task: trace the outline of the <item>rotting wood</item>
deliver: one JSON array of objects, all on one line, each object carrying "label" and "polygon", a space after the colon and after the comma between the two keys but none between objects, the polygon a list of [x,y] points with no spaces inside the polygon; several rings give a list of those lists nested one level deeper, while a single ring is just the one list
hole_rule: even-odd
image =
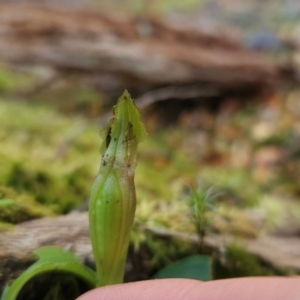
[{"label": "rotting wood", "polygon": [[[47,245],[56,245],[69,250],[76,254],[82,261],[92,263],[93,261],[88,226],[88,217],[86,213],[76,213],[63,216],[34,220],[16,225],[14,230],[10,232],[2,232],[0,236],[0,286],[18,274],[33,262],[32,251],[39,247]],[[262,260],[276,268],[289,268],[298,272],[300,271],[300,238],[294,237],[287,237],[287,238],[268,236],[262,237],[255,239],[246,239],[220,235],[208,235],[204,240],[205,245],[217,250],[223,249],[234,242],[238,242],[242,246],[250,253],[255,255]],[[198,243],[198,239],[196,235],[180,233],[165,229],[144,226],[138,223],[139,229],[149,231],[155,236],[159,237],[174,238],[192,243]]]},{"label": "rotting wood", "polygon": [[171,85],[177,85],[204,84],[221,90],[242,91],[249,93],[272,89],[276,84],[278,68],[259,55],[244,48],[237,42],[227,37],[174,26],[157,19],[128,19],[118,20],[93,12],[86,11],[66,10],[40,5],[32,5],[0,4],[0,61],[16,65],[40,65],[52,67],[59,71],[95,74],[109,78],[120,88],[138,88],[145,91],[150,87],[154,88]]}]

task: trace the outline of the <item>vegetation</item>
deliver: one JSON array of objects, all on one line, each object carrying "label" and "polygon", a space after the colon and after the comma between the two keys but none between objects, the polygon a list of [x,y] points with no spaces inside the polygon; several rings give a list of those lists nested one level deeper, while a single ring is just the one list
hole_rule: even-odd
[{"label": "vegetation", "polygon": [[[148,274],[141,274],[140,278],[148,278],[165,266],[191,255],[199,255],[199,247],[173,239],[159,238],[141,230],[139,224],[151,228],[163,228],[188,235],[197,232],[201,235],[214,233],[231,234],[237,237],[253,238],[285,229],[287,215],[294,220],[299,220],[300,203],[298,199],[299,189],[297,167],[299,163],[297,123],[297,100],[300,92],[295,90],[287,94],[280,95],[266,103],[247,104],[239,109],[226,109],[226,103],[216,111],[204,107],[197,109],[201,123],[191,126],[181,118],[176,125],[152,132],[148,139],[141,145],[139,153],[139,164],[136,171],[137,205],[136,219],[131,236],[131,245],[136,254],[144,250],[150,259],[141,263]],[[7,95],[0,102],[0,124],[1,128],[0,171],[0,230],[13,230],[12,224],[36,218],[58,214],[66,214],[81,207],[85,202],[100,161],[98,152],[101,142],[95,138],[98,134],[98,125],[81,115],[60,113],[56,106],[7,100]],[[226,250],[226,263],[221,265],[215,260],[214,277],[279,274],[272,269],[242,249],[233,247]],[[212,185],[217,196],[213,202],[213,207],[206,207],[206,193]],[[190,204],[193,199],[199,201],[192,213]],[[94,97],[94,93],[87,93],[85,102]],[[196,207],[204,219],[194,218],[197,214]],[[203,248],[204,253],[211,253],[209,249]],[[102,135],[102,141],[106,142],[107,136]],[[283,196],[289,200],[283,201]]]},{"label": "vegetation", "polygon": [[[23,297],[32,298],[32,292],[28,291],[28,287],[34,287],[37,283],[36,278],[52,275],[51,282],[54,278],[59,281],[49,285],[39,297],[43,299],[69,299],[70,295],[66,294],[65,287],[71,285],[73,289],[71,299],[77,298],[80,294],[89,289],[123,282],[125,266],[130,237],[131,228],[134,220],[136,201],[136,195],[134,179],[138,143],[144,140],[147,135],[138,110],[126,90],[113,110],[113,118],[110,120],[102,146],[102,156],[100,169],[92,187],[89,204],[89,220],[91,241],[96,265],[96,272],[82,265],[79,260],[66,250],[50,246],[37,249],[34,253],[39,259],[9,286],[5,286],[1,300],[15,300]],[[14,201],[10,199],[2,199],[2,206],[12,206]],[[85,283],[85,289],[80,288],[81,283],[78,279]],[[74,277],[61,277],[57,272]],[[34,299],[37,299],[39,292],[34,291]],[[39,291],[43,287],[37,286],[36,290]]]}]

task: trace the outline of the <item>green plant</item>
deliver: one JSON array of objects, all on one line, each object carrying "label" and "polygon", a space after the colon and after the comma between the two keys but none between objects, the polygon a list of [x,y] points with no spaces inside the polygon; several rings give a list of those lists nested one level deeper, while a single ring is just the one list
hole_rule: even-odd
[{"label": "green plant", "polygon": [[207,189],[203,189],[200,185],[195,189],[191,189],[191,198],[190,202],[193,218],[197,233],[199,237],[199,248],[202,252],[203,244],[203,240],[207,230],[208,224],[207,212],[214,209],[213,200],[219,195],[214,193],[214,188],[213,186]]},{"label": "green plant", "polygon": [[[40,259],[10,285],[5,287],[1,300],[19,300],[23,289],[38,276],[59,271],[65,274],[70,274],[79,279],[90,289],[96,286],[101,286],[123,282],[125,261],[129,242],[129,236],[134,217],[136,200],[134,180],[137,146],[147,135],[146,130],[140,120],[139,111],[126,90],[113,110],[114,116],[110,121],[102,147],[102,159],[100,169],[91,190],[89,215],[90,219],[90,232],[97,271],[96,273],[83,265],[71,253],[57,247],[45,247],[38,249],[33,253]],[[63,296],[60,284],[53,284],[44,299],[56,299]],[[81,291],[79,282],[76,288],[79,294]],[[6,201],[6,205],[11,203]]]},{"label": "green plant", "polygon": [[136,203],[136,196],[134,182],[134,172],[136,165],[137,144],[146,138],[147,133],[142,123],[140,122],[138,109],[134,105],[126,91],[114,110],[114,116],[109,127],[108,127],[105,140],[102,146],[102,158],[101,167],[93,185],[90,198],[89,210],[90,232],[95,260],[97,269],[97,286],[119,283],[123,281],[126,256],[129,243],[130,233],[134,218]]},{"label": "green plant", "polygon": [[[96,272],[83,265],[72,253],[58,247],[50,246],[37,249],[33,254],[39,259],[10,285],[5,287],[1,300],[33,300],[37,299],[46,300],[72,300],[89,289],[123,282],[124,271],[131,230],[135,214],[136,200],[134,177],[138,144],[146,138],[147,133],[140,119],[140,115],[129,94],[126,90],[113,110],[114,117],[110,120],[101,148],[102,157],[99,171],[91,190],[89,208],[90,235],[96,266]],[[177,261],[163,269],[157,274],[156,278],[173,277],[178,277],[208,280],[212,279],[212,261],[210,257],[201,255],[194,255]],[[206,225],[205,212],[211,208],[211,190],[203,191],[199,189],[192,192],[193,206],[193,212],[199,232],[204,232]],[[3,195],[2,206],[8,208],[14,204],[14,200],[9,199],[8,195]],[[42,290],[46,283],[47,291]]]},{"label": "green plant", "polygon": [[[212,279],[212,257],[205,255],[192,255],[176,261],[168,265],[159,271],[153,278],[186,278],[207,281]],[[214,210],[213,201],[219,194],[214,193],[214,186],[207,189],[205,189],[200,185],[195,188],[191,188],[189,198],[192,215],[198,236],[199,236],[199,252],[203,252],[203,241],[208,225],[207,211]]]},{"label": "green plant", "polygon": [[[90,289],[95,286],[95,276],[94,271],[82,265],[80,262],[73,254],[58,247],[49,246],[40,248],[34,251],[34,254],[40,259],[35,263],[23,273],[20,277],[16,279],[10,287],[6,286],[1,299],[10,300],[18,299],[18,297],[24,287],[37,276],[50,272],[59,271],[66,273],[71,274],[83,280]],[[46,292],[49,293],[55,293],[51,290]]]},{"label": "green plant", "polygon": [[265,276],[276,275],[276,270],[269,268],[261,261],[256,257],[241,246],[235,243],[233,243],[226,248],[222,262],[218,262],[215,266],[215,271],[217,279],[224,278],[236,277],[255,276]]}]

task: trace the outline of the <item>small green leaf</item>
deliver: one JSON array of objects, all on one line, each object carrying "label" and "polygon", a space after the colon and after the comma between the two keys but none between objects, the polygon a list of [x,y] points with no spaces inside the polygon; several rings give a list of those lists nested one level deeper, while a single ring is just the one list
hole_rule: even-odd
[{"label": "small green leaf", "polygon": [[212,261],[211,257],[203,255],[198,255],[194,256],[191,256],[187,258],[177,261],[169,265],[158,272],[153,278],[159,279],[164,278],[182,278],[195,279],[199,280],[206,281],[212,280]]},{"label": "small green leaf", "polygon": [[[60,271],[66,274],[70,274],[86,283],[91,289],[95,287],[96,283],[96,277],[95,272],[81,264],[81,263],[72,253],[58,247],[52,246],[47,246],[38,249],[33,252],[38,258],[38,261],[31,266],[16,279],[11,286],[6,286],[3,293],[1,300],[16,300],[20,292],[25,285],[27,283],[35,277],[50,272],[54,272]],[[45,290],[45,294],[50,291]]]}]

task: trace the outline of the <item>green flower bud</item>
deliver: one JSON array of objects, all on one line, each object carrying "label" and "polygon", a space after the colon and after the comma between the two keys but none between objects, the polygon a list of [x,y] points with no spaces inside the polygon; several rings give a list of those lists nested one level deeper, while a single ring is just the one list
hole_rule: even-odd
[{"label": "green flower bud", "polygon": [[136,195],[134,183],[134,176],[136,164],[137,148],[138,143],[144,140],[147,135],[145,128],[140,119],[140,115],[138,110],[127,91],[126,90],[119,99],[117,104],[113,110],[114,115],[107,130],[106,137],[101,147],[102,157],[101,165],[99,171],[92,188],[89,203],[89,211],[90,233],[97,271],[97,285],[102,286],[119,283],[123,282],[124,271],[131,229],[133,223],[136,205]]}]

